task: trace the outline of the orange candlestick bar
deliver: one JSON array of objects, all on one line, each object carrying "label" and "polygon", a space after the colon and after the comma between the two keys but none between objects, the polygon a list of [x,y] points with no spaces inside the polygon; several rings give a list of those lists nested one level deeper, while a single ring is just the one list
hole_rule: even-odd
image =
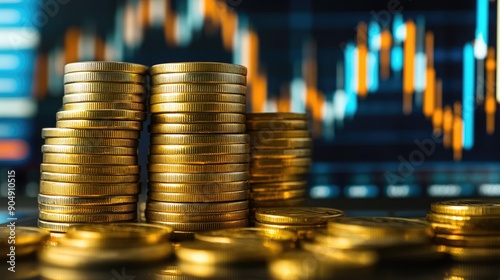
[{"label": "orange candlestick bar", "polygon": [[384,29],[381,33],[381,39],[380,60],[380,69],[381,77],[383,80],[387,80],[390,76],[390,54],[392,42],[392,39],[390,31],[388,29]]},{"label": "orange candlestick bar", "polygon": [[495,86],[495,74],[496,66],[495,57],[495,53],[494,49],[490,47],[487,54],[486,63],[486,97],[484,107],[485,105],[486,121],[486,130],[489,135],[493,134],[495,130],[495,119],[496,109]]},{"label": "orange candlestick bar", "polygon": [[414,89],[414,76],[415,61],[416,39],[416,27],[414,21],[408,21],[406,24],[406,40],[404,44],[404,57],[403,80],[403,110],[404,114],[409,115],[412,111],[412,101]]},{"label": "orange candlestick bar", "polygon": [[452,108],[448,105],[444,107],[443,118],[443,144],[445,148],[450,148],[452,145],[452,139],[453,119],[453,115]]},{"label": "orange candlestick bar", "polygon": [[368,57],[367,59],[368,54],[367,43],[367,26],[364,22],[358,23],[357,34],[357,38],[358,60],[358,94],[360,97],[364,97],[368,94],[367,69]]},{"label": "orange candlestick bar", "polygon": [[453,128],[452,126],[453,131],[452,142],[453,156],[455,161],[461,160],[462,158],[463,142],[463,128],[462,111],[461,104],[457,101],[454,105],[453,124]]}]

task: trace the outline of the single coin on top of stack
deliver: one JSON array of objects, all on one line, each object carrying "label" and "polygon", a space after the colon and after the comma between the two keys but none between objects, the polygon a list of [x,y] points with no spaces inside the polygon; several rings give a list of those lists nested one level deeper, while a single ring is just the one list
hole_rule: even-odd
[{"label": "single coin on top of stack", "polygon": [[174,239],[179,240],[193,238],[193,232],[246,226],[248,222],[248,208],[249,136],[245,134],[246,92],[246,68],[239,65],[209,62],[192,62],[188,63],[169,63],[156,65],[150,68],[152,87],[150,98],[151,124],[149,128],[151,140],[148,169],[148,199],[145,215],[147,222],[164,224],[174,228]]},{"label": "single coin on top of stack", "polygon": [[304,239],[313,239],[315,231],[326,227],[328,220],[343,217],[345,216],[345,212],[341,210],[331,208],[315,207],[277,207],[275,208],[261,208],[256,210],[255,217],[255,225],[259,228],[282,229],[296,232],[299,238]]},{"label": "single coin on top of stack", "polygon": [[497,261],[500,257],[500,200],[474,199],[466,199],[462,200],[455,200],[431,203],[431,210],[427,215],[427,219],[434,234],[433,239],[434,243],[440,245],[440,249],[444,252],[450,255],[453,260],[469,262],[480,262]]},{"label": "single coin on top of stack", "polygon": [[102,61],[104,62],[84,62],[70,63],[65,66],[63,108],[57,114],[56,128],[45,128],[41,131],[46,144],[42,146],[43,161],[40,167],[41,173],[39,204],[39,226],[53,232],[65,232],[70,226],[85,223],[99,223],[137,220],[137,202],[140,191],[140,169],[137,152],[140,135],[146,114],[145,109],[146,85],[148,67],[138,64]]},{"label": "single coin on top of stack", "polygon": [[306,114],[294,113],[248,113],[247,118],[247,130],[251,138],[250,192],[250,202],[252,210],[264,207],[293,206],[303,206],[307,189],[307,176],[311,163],[311,154],[312,140]]}]

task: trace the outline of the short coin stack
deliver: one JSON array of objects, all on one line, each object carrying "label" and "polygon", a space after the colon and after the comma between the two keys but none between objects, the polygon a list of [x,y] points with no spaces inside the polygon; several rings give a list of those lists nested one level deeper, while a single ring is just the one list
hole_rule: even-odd
[{"label": "short coin stack", "polygon": [[431,204],[431,212],[427,213],[427,218],[434,233],[433,241],[437,244],[439,244],[442,251],[450,255],[452,259],[459,261],[470,261],[474,262],[497,261],[500,257],[500,200],[494,200],[466,199],[464,200],[457,200],[438,202]]},{"label": "short coin stack", "polygon": [[311,164],[311,153],[312,141],[308,126],[307,115],[297,113],[249,113],[247,117],[247,131],[251,138],[251,159],[250,174],[251,206],[252,210],[263,207],[292,206],[303,206],[307,185],[306,176],[309,172],[309,168]]},{"label": "short coin stack", "polygon": [[317,207],[279,207],[275,208],[265,208],[257,209],[255,215],[255,225],[260,228],[281,229],[296,232],[299,238],[304,239],[309,239],[313,238],[315,231],[319,229],[326,228],[328,220],[343,217],[345,216],[345,212],[341,210],[329,208]]},{"label": "short coin stack", "polygon": [[238,65],[206,62],[194,63],[171,63],[155,65],[151,69],[152,88],[150,97],[151,125],[149,129],[151,137],[148,171],[148,199],[145,216],[148,222],[165,224],[174,228],[174,239],[192,238],[193,232],[246,226],[248,222],[248,207],[249,137],[245,133],[246,93],[246,68]]},{"label": "short coin stack", "polygon": [[39,226],[53,232],[65,232],[72,225],[83,223],[98,223],[136,220],[138,194],[140,193],[140,170],[137,151],[140,134],[146,114],[144,102],[147,90],[145,86],[148,68],[142,65],[117,62],[79,62],[65,65],[63,108],[57,114],[57,128],[46,128],[41,132],[46,144],[42,146],[43,162],[40,167],[41,173],[39,204]]}]

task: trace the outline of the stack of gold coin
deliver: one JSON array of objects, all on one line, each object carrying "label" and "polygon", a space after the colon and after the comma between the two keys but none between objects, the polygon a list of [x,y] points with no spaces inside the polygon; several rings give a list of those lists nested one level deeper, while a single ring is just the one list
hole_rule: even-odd
[{"label": "stack of gold coin", "polygon": [[150,69],[152,85],[150,100],[151,124],[149,128],[151,141],[148,170],[148,201],[145,214],[147,222],[164,224],[174,228],[174,239],[192,238],[193,232],[246,226],[248,222],[248,208],[249,136],[245,134],[246,106],[246,67],[232,64],[205,62],[194,62],[192,63],[171,63],[155,65]]},{"label": "stack of gold coin", "polygon": [[144,121],[146,117],[145,107],[147,67],[142,65],[117,62],[78,62],[65,65],[63,108],[57,114],[56,128],[46,128],[41,132],[46,144],[42,146],[43,162],[40,167],[41,173],[39,204],[39,226],[54,232],[65,232],[71,225],[83,223],[98,223],[136,220],[138,194],[140,193],[140,167],[138,163],[138,144]]},{"label": "stack of gold coin", "polygon": [[326,228],[328,220],[343,217],[345,216],[345,212],[341,210],[331,208],[315,207],[277,207],[275,208],[261,208],[256,210],[255,217],[255,225],[260,228],[281,229],[296,232],[299,238],[304,239],[312,239],[316,230]]},{"label": "stack of gold coin", "polygon": [[308,126],[307,115],[297,113],[249,113],[247,117],[247,130],[251,138],[250,191],[251,189],[250,200],[252,210],[263,207],[292,206],[303,206],[307,188],[307,176],[311,162],[311,153],[312,141]]},{"label": "stack of gold coin", "polygon": [[41,250],[39,255],[40,259],[43,263],[62,267],[69,267],[74,268],[85,267],[106,266],[114,264],[124,265],[133,263],[136,264],[146,264],[153,262],[164,260],[173,253],[173,249],[170,240],[173,229],[164,226],[139,223],[110,223],[106,224],[93,224],[74,226],[70,227],[64,237],[60,238],[58,246],[46,246]]},{"label": "stack of gold coin", "polygon": [[316,232],[314,238],[314,242],[304,242],[301,244],[303,249],[332,260],[339,262],[352,262],[366,264],[373,264],[381,262],[402,261],[429,261],[442,259],[443,255],[431,244],[427,223],[422,220],[392,217],[340,217],[328,221],[327,230],[321,230]]},{"label": "stack of gold coin", "polygon": [[431,211],[427,215],[427,219],[434,234],[433,239],[435,243],[441,245],[440,249],[444,252],[450,255],[452,259],[459,261],[470,261],[474,262],[491,261],[497,261],[500,257],[500,200],[464,199],[466,200],[455,200],[431,203]]}]

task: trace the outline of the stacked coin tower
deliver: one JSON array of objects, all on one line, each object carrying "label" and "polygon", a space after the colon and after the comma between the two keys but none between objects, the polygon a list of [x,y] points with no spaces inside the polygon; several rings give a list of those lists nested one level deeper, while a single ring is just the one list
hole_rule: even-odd
[{"label": "stacked coin tower", "polygon": [[307,115],[297,113],[249,113],[247,117],[247,130],[251,138],[251,156],[250,175],[251,205],[252,210],[263,207],[290,206],[298,206],[303,205],[307,186],[306,176],[311,164],[311,155],[312,139],[308,127]]},{"label": "stacked coin tower", "polygon": [[246,68],[238,65],[219,63],[202,62],[200,63],[171,63],[155,65],[150,69],[152,85],[150,100],[151,117],[150,136],[148,199],[145,216],[148,222],[163,224],[174,227],[174,239],[192,238],[193,232],[246,226],[248,222],[248,210],[249,136],[245,134],[246,92]]},{"label": "stacked coin tower", "polygon": [[452,259],[459,261],[473,261],[473,262],[498,260],[500,257],[500,200],[465,199],[463,200],[455,200],[431,203],[431,211],[427,215],[427,219],[434,234],[433,239],[436,244],[443,245],[439,247],[446,253],[450,255]]},{"label": "stacked coin tower", "polygon": [[138,142],[146,115],[144,102],[146,94],[147,67],[142,65],[117,62],[80,62],[65,65],[63,108],[57,114],[56,128],[46,128],[41,132],[46,144],[42,146],[43,160],[41,167],[41,175],[39,200],[39,226],[53,232],[66,232],[70,226],[85,223],[94,223],[128,221],[136,220],[138,195],[140,191],[138,157],[137,152]]}]

